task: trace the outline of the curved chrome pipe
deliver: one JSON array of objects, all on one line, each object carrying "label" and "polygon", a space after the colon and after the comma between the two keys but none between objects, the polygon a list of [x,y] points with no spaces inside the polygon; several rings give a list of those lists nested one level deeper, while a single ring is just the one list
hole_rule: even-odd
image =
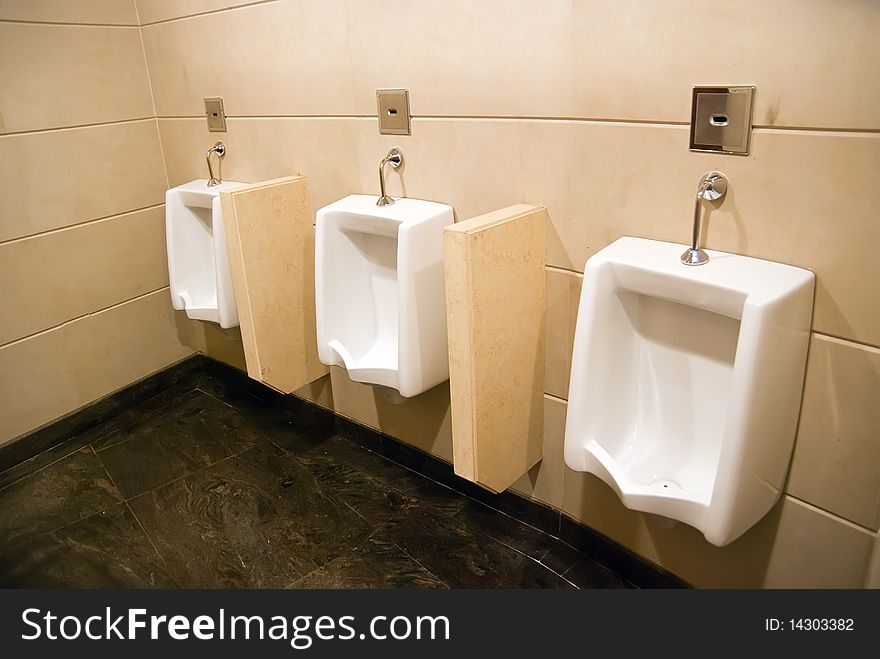
[{"label": "curved chrome pipe", "polygon": [[[222,182],[221,175],[221,162],[226,152],[226,148],[223,142],[217,141],[206,153],[206,159],[209,175],[208,187],[212,187],[218,185]],[[214,177],[213,169],[211,165],[211,154],[216,152],[218,161],[218,176]]]},{"label": "curved chrome pipe", "polygon": [[398,147],[393,147],[379,163],[380,196],[377,202],[377,206],[385,206],[393,204],[395,201],[392,197],[386,194],[386,190],[384,174],[384,166],[389,163],[395,171],[400,168],[403,163],[403,155],[401,151]]},{"label": "curved chrome pipe", "polygon": [[681,261],[684,265],[692,266],[705,264],[709,259],[708,254],[702,249],[703,237],[703,227],[701,219],[701,201],[705,200],[714,201],[721,199],[725,196],[727,189],[727,178],[719,172],[713,171],[704,175],[700,180],[695,200],[691,247],[682,254]]}]

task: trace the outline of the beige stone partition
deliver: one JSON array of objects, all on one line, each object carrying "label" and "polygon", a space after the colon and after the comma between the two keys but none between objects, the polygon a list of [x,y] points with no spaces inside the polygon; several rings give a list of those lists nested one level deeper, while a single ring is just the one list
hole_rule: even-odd
[{"label": "beige stone partition", "polygon": [[546,209],[542,206],[518,204],[444,228],[444,259],[449,345],[451,406],[454,472],[495,492],[503,491],[541,459],[543,442],[544,326],[545,286],[544,264]]},{"label": "beige stone partition", "polygon": [[329,371],[318,359],[315,324],[314,257],[314,234],[309,207],[307,179],[301,175],[267,181],[220,193],[229,257],[248,372],[249,376],[285,393],[289,393],[325,375]]}]

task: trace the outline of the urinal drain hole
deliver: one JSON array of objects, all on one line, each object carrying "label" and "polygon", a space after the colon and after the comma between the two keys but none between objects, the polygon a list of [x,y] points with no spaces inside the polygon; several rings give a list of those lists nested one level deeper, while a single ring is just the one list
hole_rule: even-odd
[{"label": "urinal drain hole", "polygon": [[675,482],[671,480],[659,479],[651,483],[650,487],[655,487],[661,489],[673,490],[677,490],[681,489],[679,485]]}]

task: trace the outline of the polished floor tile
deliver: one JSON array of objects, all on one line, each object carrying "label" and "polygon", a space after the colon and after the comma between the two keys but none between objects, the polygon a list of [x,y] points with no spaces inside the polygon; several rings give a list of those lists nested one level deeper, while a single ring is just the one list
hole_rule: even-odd
[{"label": "polished floor tile", "polygon": [[0,587],[57,588],[170,588],[178,585],[125,504],[123,503],[39,537],[29,544],[0,554]]},{"label": "polished floor tile", "polygon": [[126,432],[124,440],[116,442],[105,448],[102,439],[94,444],[97,454],[123,495],[128,498],[155,488],[255,446],[265,441],[265,436],[254,424],[233,408],[200,391],[193,391],[169,405],[163,422],[157,423],[151,418],[144,428],[136,427]]},{"label": "polished floor tile", "polygon": [[293,452],[303,452],[321,444],[324,440],[334,434],[333,416],[326,411],[306,403],[299,402],[293,412],[284,402],[291,403],[290,397],[285,398],[274,392],[268,392],[275,402],[269,402],[230,383],[207,374],[199,383],[198,389],[226,403],[244,415],[261,431],[267,434],[274,443]]},{"label": "polished floor tile", "polygon": [[23,587],[357,588],[598,588],[630,586],[612,571],[558,539],[495,509],[516,504],[463,487],[456,491],[334,433],[342,427],[328,412],[258,386],[239,374],[208,364],[200,376],[135,404],[62,445],[0,475],[0,586]]},{"label": "polished floor tile", "polygon": [[476,535],[463,523],[455,519],[433,514],[430,509],[412,510],[406,519],[385,529],[383,534],[451,588],[571,588],[570,583],[535,560],[486,536]]},{"label": "polished floor tile", "polygon": [[448,587],[434,575],[419,564],[394,544],[377,534],[369,538],[357,547],[302,578],[293,584],[293,588],[331,589],[350,588],[366,589],[389,588],[409,588],[442,589]]},{"label": "polished floor tile", "polygon": [[170,412],[177,403],[190,397],[194,388],[191,383],[181,382],[136,403],[92,428],[78,435],[78,439],[88,442],[97,449],[105,448],[130,438],[133,432],[144,434],[167,423]]},{"label": "polished floor tile", "polygon": [[90,447],[85,447],[0,490],[0,553],[39,535],[111,507],[121,501],[123,497],[108,476],[103,466]]},{"label": "polished floor tile", "polygon": [[369,536],[371,528],[357,513],[336,498],[323,492],[314,475],[289,455],[267,444],[131,500],[130,505],[163,556],[189,587],[284,587],[353,548]]},{"label": "polished floor tile", "polygon": [[[331,436],[309,451],[293,451],[298,458],[310,464],[315,464],[322,460],[334,464],[343,464],[354,468],[376,481],[396,490],[410,494],[438,506],[447,508],[449,512],[457,512],[467,499],[462,495],[405,467],[338,436]],[[280,443],[273,439],[280,447],[289,448],[286,444]]]},{"label": "polished floor tile", "polygon": [[482,533],[540,562],[552,550],[567,547],[562,542],[507,515],[494,510],[480,503],[468,501],[461,511],[456,514],[455,518],[465,523],[471,527],[474,533]]},{"label": "polished floor tile", "polygon": [[631,588],[634,587],[626,582],[613,572],[590,558],[585,557],[563,573],[563,577],[579,588]]},{"label": "polished floor tile", "polygon": [[13,483],[22,479],[71,455],[89,444],[88,440],[75,437],[70,440],[48,449],[37,455],[0,472],[0,490]]}]

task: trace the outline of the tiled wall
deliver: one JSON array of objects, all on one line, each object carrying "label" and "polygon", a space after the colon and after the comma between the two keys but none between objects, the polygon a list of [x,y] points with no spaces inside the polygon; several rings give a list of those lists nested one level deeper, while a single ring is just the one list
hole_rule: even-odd
[{"label": "tiled wall", "polygon": [[189,355],[202,346],[201,329],[172,312],[169,303],[164,237],[164,193],[167,181],[135,6],[131,0],[0,0],[0,282],[0,445]]},{"label": "tiled wall", "polygon": [[[353,192],[377,192],[376,165],[389,146],[400,144],[408,162],[402,178],[392,175],[392,192],[452,203],[460,220],[520,201],[547,204],[552,221],[547,238],[547,334],[545,459],[514,487],[584,522],[700,586],[880,586],[880,280],[880,223],[871,187],[880,175],[880,58],[880,5],[872,0],[754,0],[732,3],[723,0],[655,2],[640,0],[580,0],[516,1],[424,0],[405,4],[388,0],[272,0],[263,2],[136,0],[170,186],[205,175],[203,152],[219,136],[205,131],[202,97],[222,94],[230,118],[224,174],[230,180],[254,181],[301,171],[309,177],[314,208]],[[729,175],[731,190],[708,227],[708,246],[812,268],[818,278],[813,337],[801,425],[786,495],[769,515],[737,542],[719,550],[683,524],[668,529],[624,508],[602,482],[564,467],[562,448],[572,334],[584,261],[624,233],[685,243],[690,233],[693,194],[700,174],[717,168]],[[447,459],[451,458],[448,388],[442,386],[399,406],[337,369],[307,390],[315,400]],[[748,158],[690,153],[686,142],[692,84],[757,84],[756,129]],[[411,89],[413,136],[392,138],[377,135],[374,89],[393,85]],[[80,221],[41,196],[31,232]],[[207,328],[208,353],[241,364],[241,348],[234,336]],[[10,121],[82,120],[76,105],[4,119]],[[86,195],[75,204],[100,216],[122,211],[108,199]],[[100,122],[128,110],[141,96],[131,91],[131,98],[102,103]],[[119,175],[118,196],[129,178],[113,168],[91,174],[98,182]],[[130,72],[114,95],[141,79]],[[75,141],[83,130],[57,132]],[[99,14],[105,2],[83,3]],[[19,164],[7,176],[28,176]]]}]

